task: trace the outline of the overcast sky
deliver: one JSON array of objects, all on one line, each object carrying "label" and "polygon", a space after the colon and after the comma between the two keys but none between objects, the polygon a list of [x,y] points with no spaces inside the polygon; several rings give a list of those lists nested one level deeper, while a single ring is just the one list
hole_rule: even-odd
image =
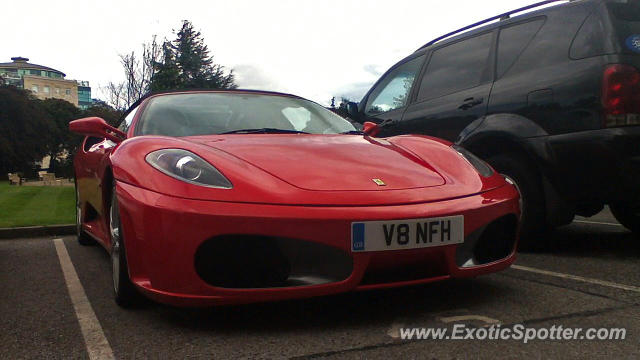
[{"label": "overcast sky", "polygon": [[234,71],[239,87],[290,92],[327,105],[332,97],[346,96],[359,101],[372,83],[390,66],[433,38],[466,25],[531,3],[535,0],[373,1],[305,1],[184,0],[126,1],[93,0],[73,1],[32,0],[27,3],[8,1],[1,5],[0,35],[0,62],[7,62],[14,56],[29,57],[30,62],[55,68],[66,73],[67,79],[90,80],[94,97],[101,97],[99,88],[108,82],[123,80],[118,54],[137,50],[155,34],[162,38],[175,39],[171,29],[177,29],[183,19],[188,19],[201,31],[215,61]]}]

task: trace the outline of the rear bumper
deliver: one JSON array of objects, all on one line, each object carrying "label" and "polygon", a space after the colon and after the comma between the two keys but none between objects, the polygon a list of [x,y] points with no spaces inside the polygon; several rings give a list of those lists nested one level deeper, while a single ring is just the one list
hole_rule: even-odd
[{"label": "rear bumper", "polygon": [[[459,266],[462,244],[421,249],[363,253],[351,253],[351,222],[358,221],[423,218],[462,214],[465,218],[465,236],[476,234],[493,221],[502,217],[519,215],[517,193],[512,186],[504,186],[482,194],[441,202],[395,206],[348,207],[315,207],[268,205],[191,200],[163,195],[118,181],[117,189],[130,276],[134,283],[143,294],[159,302],[180,306],[201,306],[245,303],[320,296],[355,290],[364,290],[426,283],[456,277],[472,277],[501,270],[509,266],[515,259],[515,233],[506,256],[479,265]],[[301,286],[258,288],[233,288],[213,286],[203,280],[196,269],[194,258],[203,243],[227,235],[254,236],[293,239],[329,247],[350,257],[352,267],[348,277],[334,282]],[[403,273],[403,269],[412,269],[429,267],[426,276],[418,278]],[[393,277],[382,279],[379,274],[396,273]]]},{"label": "rear bumper", "polygon": [[[535,148],[541,149],[542,166],[558,193],[566,200],[574,204],[596,202],[607,203],[625,201],[640,202],[640,194],[637,190],[640,185],[640,126],[625,127],[595,130],[531,139],[526,140]],[[540,141],[546,142],[546,146],[541,146]]]}]

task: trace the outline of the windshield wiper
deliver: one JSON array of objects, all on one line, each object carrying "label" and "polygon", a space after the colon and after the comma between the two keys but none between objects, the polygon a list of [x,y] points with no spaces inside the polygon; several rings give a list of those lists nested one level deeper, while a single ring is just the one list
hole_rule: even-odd
[{"label": "windshield wiper", "polygon": [[364,133],[363,131],[357,130],[351,130],[349,131],[348,131],[340,133],[340,134],[345,135],[363,135]]},{"label": "windshield wiper", "polygon": [[309,134],[308,132],[293,130],[282,129],[272,128],[257,128],[253,129],[240,129],[221,133],[218,135],[231,134],[256,134],[260,133],[267,134],[275,134],[279,133],[288,134]]}]

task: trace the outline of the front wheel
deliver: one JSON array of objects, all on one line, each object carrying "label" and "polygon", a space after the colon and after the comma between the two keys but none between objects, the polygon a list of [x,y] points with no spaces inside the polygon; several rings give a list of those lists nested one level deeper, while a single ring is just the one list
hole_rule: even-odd
[{"label": "front wheel", "polygon": [[622,225],[636,234],[640,234],[640,205],[620,204],[611,204],[610,208],[614,216]]},{"label": "front wheel", "polygon": [[115,300],[117,304],[123,307],[130,307],[139,304],[142,298],[131,281],[129,275],[126,254],[121,226],[120,215],[115,185],[113,185],[109,216],[109,225],[111,240],[111,250],[112,278]]}]

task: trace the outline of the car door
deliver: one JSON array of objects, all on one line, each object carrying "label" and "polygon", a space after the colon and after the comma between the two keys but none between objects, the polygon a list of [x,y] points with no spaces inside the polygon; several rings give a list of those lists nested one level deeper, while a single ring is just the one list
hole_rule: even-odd
[{"label": "car door", "polygon": [[[365,98],[365,104],[361,114],[364,121],[370,121],[378,123],[389,120],[396,121],[400,121],[407,104],[416,78],[424,62],[425,58],[425,54],[417,54],[411,56],[392,67],[377,83],[370,91]],[[383,135],[388,136],[394,127],[390,127],[385,130]]]},{"label": "car door", "polygon": [[111,140],[89,136],[83,141],[82,148],[76,155],[75,163],[76,161],[75,173],[79,196],[89,207],[85,207],[83,219],[87,231],[101,238],[106,229],[100,220],[104,215],[105,210],[103,201],[102,176],[101,166],[115,144]]},{"label": "car door", "polygon": [[[76,156],[79,166],[75,167],[77,184],[79,194],[91,207],[95,211],[95,215],[85,219],[85,223],[87,230],[102,239],[102,234],[107,234],[108,230],[103,222],[98,219],[103,219],[107,210],[105,205],[104,188],[105,171],[109,163],[108,158],[114,148],[117,144],[110,140],[103,138],[89,136],[84,139],[81,149]],[[133,108],[123,120],[119,128],[122,131],[126,133],[136,113],[137,108]]]},{"label": "car door", "polygon": [[420,81],[415,82],[419,87],[415,93],[415,99],[407,108],[403,115],[401,126],[403,133],[413,133],[430,135],[454,141],[465,127],[476,119],[486,114],[493,78],[495,60],[494,51],[497,31],[493,30],[438,47],[432,50],[428,64],[422,72]]}]

